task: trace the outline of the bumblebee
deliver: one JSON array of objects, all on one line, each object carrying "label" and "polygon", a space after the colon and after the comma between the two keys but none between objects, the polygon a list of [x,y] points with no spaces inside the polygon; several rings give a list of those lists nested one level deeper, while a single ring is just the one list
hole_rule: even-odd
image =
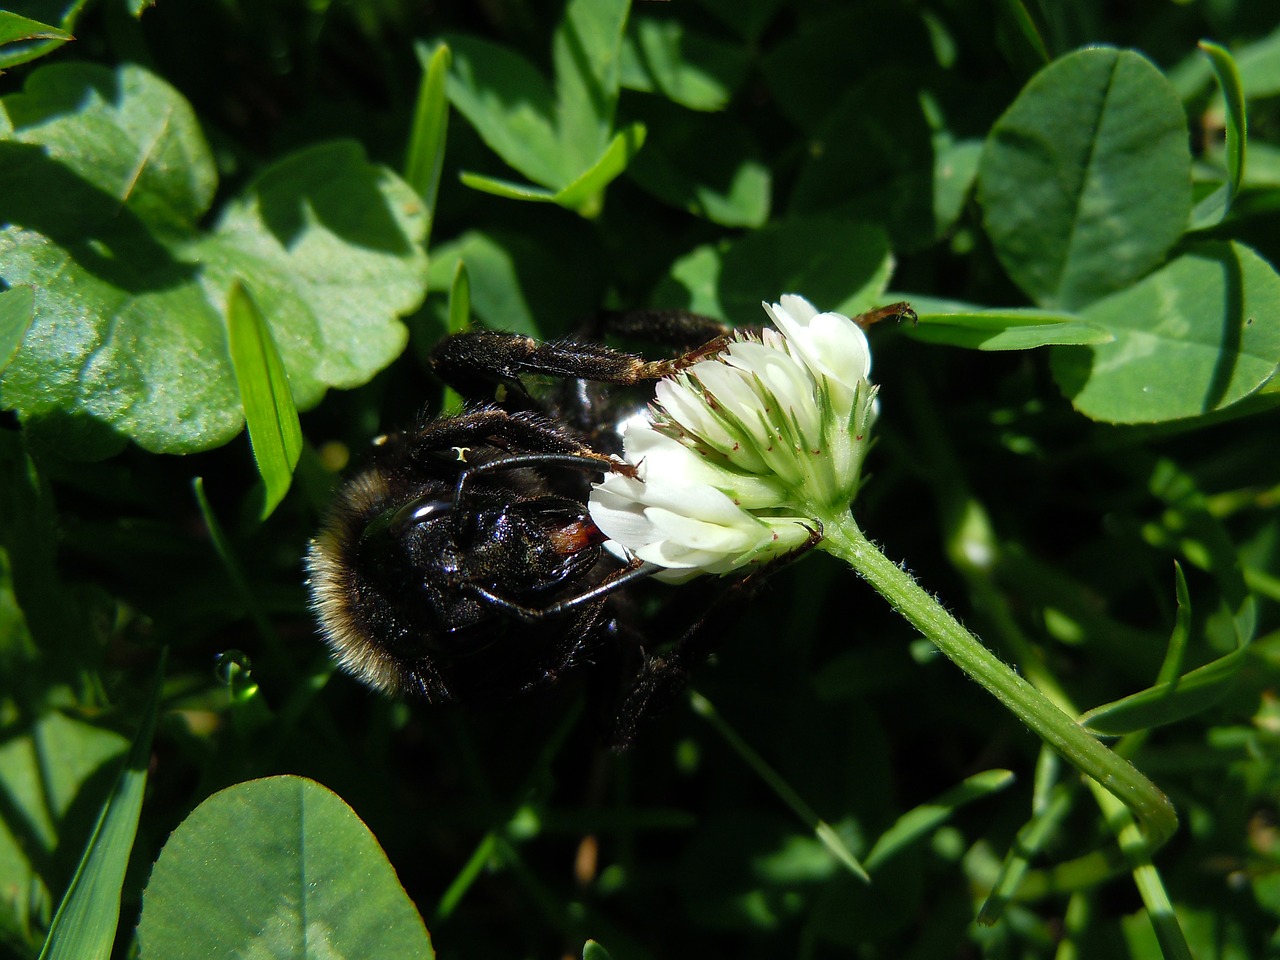
[{"label": "bumblebee", "polygon": [[[642,721],[660,712],[687,684],[690,671],[712,652],[746,598],[773,571],[810,550],[822,537],[818,529],[797,549],[713,590],[698,615],[657,652],[628,613],[631,586],[660,568],[637,561],[626,562],[601,548],[607,540],[588,515],[589,479],[610,471],[634,475],[636,469],[620,459],[622,422],[642,413],[644,404],[625,404],[624,388],[671,375],[726,348],[730,329],[710,318],[678,310],[600,314],[582,339],[543,343],[521,335],[484,331],[458,334],[440,341],[429,358],[436,374],[474,404],[460,414],[427,420],[410,430],[377,438],[369,465],[343,485],[307,556],[311,597],[324,637],[341,667],[385,693],[416,695],[432,703],[493,700],[541,688],[578,666],[610,653],[634,664],[609,734],[615,748],[628,745]],[[597,334],[606,329],[618,335],[666,344],[680,352],[672,359],[650,360],[603,345]],[[915,319],[909,304],[895,303],[855,318],[864,328],[888,316]],[[532,376],[549,378],[551,389],[535,397],[525,383]]]},{"label": "bumblebee", "polygon": [[[729,330],[710,318],[675,311],[609,315],[598,320],[630,336],[672,342],[684,352],[673,358],[652,361],[584,339],[543,344],[518,334],[467,332],[444,339],[432,352],[431,365],[440,378],[476,403],[457,416],[442,416],[376,439],[369,463],[342,486],[306,557],[312,603],[332,654],[344,669],[383,693],[416,695],[432,703],[492,700],[538,689],[602,652],[605,645],[637,642],[635,624],[620,623],[626,589],[658,568],[622,561],[601,548],[605,540],[586,509],[590,479],[607,471],[635,474],[620,458],[620,421],[641,411],[644,404],[625,405],[615,391],[674,373],[723,349]],[[616,746],[628,743],[638,722],[679,693],[695,660],[705,658],[712,640],[708,616],[700,616],[661,658],[648,654],[642,640],[630,655],[640,663],[609,737]],[[551,390],[536,398],[525,382],[531,376],[551,377]]]}]

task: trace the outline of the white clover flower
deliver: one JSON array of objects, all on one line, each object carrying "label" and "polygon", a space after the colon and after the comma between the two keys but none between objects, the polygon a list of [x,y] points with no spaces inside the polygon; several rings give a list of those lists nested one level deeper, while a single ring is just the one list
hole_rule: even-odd
[{"label": "white clover flower", "polygon": [[875,388],[869,383],[870,353],[865,333],[852,319],[838,313],[820,313],[803,297],[785,294],[777,304],[762,304],[778,329],[765,329],[758,338],[740,332],[723,352],[657,384],[650,419],[629,422],[624,435],[624,457],[639,470],[635,478],[612,473],[594,487],[588,504],[594,522],[624,553],[664,568],[658,578],[680,582],[702,573],[722,574],[786,554],[808,541],[813,531],[846,514],[856,493],[874,411]]}]

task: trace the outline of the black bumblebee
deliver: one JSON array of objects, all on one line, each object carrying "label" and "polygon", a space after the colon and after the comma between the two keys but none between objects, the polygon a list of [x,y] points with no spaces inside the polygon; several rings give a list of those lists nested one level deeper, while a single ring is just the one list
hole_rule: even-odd
[{"label": "black bumblebee", "polygon": [[[708,318],[675,310],[603,316],[596,321],[625,335],[669,342],[687,351],[672,359],[650,361],[585,339],[544,344],[516,334],[473,332],[447,337],[432,351],[431,365],[440,378],[476,403],[460,414],[428,420],[411,430],[377,437],[370,464],[344,484],[307,556],[310,589],[323,634],[340,665],[370,685],[387,693],[409,693],[433,702],[493,700],[541,687],[614,644],[631,643],[640,666],[610,738],[619,746],[629,741],[637,721],[678,692],[695,657],[703,659],[707,617],[700,617],[662,660],[645,654],[632,624],[619,624],[622,588],[658,569],[637,563],[625,564],[601,549],[605,539],[587,514],[589,480],[607,471],[635,472],[620,459],[620,421],[644,408],[641,401],[628,406],[600,385],[631,385],[664,377],[718,352],[727,344],[728,328]],[[525,385],[526,376],[554,377],[546,396],[535,397]]]},{"label": "black bumblebee", "polygon": [[[653,362],[588,339],[543,344],[515,333],[473,332],[448,337],[434,348],[430,361],[438,376],[475,404],[459,415],[430,419],[411,430],[377,438],[371,462],[343,486],[307,557],[311,594],[324,636],[340,665],[370,685],[387,693],[409,693],[433,702],[492,700],[540,688],[579,664],[609,655],[634,663],[610,736],[615,747],[628,744],[639,721],[661,710],[686,684],[689,670],[708,656],[730,619],[722,615],[781,560],[727,582],[660,657],[646,650],[646,639],[626,614],[628,586],[658,568],[620,561],[602,549],[605,539],[586,509],[590,479],[607,471],[635,472],[620,459],[620,423],[643,409],[643,401],[626,406],[620,388],[668,376],[725,348],[730,331],[716,320],[680,311],[646,311],[598,317],[593,329],[666,343],[685,353]],[[546,396],[534,397],[523,379],[537,374],[553,378]],[[858,320],[870,322],[905,305],[896,305]]]}]

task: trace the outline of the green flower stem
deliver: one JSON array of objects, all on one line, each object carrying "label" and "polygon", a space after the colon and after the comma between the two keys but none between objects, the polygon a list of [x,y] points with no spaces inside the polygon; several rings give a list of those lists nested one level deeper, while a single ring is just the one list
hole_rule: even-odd
[{"label": "green flower stem", "polygon": [[1004,704],[1052,748],[1132,810],[1145,829],[1149,853],[1161,846],[1176,831],[1177,817],[1172,805],[1157,787],[1125,759],[1109,749],[998,658],[953,617],[904,570],[887,558],[863,533],[850,513],[825,523],[821,548],[848,563],[861,576],[869,582],[894,608],[957,665]]}]

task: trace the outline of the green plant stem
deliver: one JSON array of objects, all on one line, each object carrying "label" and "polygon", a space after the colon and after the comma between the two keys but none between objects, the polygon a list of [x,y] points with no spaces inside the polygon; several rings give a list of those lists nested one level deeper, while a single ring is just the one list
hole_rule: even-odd
[{"label": "green plant stem", "polygon": [[1176,831],[1177,815],[1165,795],[1129,762],[1114,753],[987,649],[904,570],[891,561],[866,537],[850,514],[825,524],[821,548],[845,561],[877,590],[904,617],[969,676],[983,686],[1057,752],[1132,810],[1144,827],[1150,853],[1162,845]]},{"label": "green plant stem", "polygon": [[1097,784],[1089,784],[1111,829],[1118,839],[1120,847],[1130,864],[1133,876],[1145,906],[1165,960],[1192,960],[1192,955],[1162,880],[1150,859],[1150,851],[1137,826],[1117,798],[1104,793]]}]

